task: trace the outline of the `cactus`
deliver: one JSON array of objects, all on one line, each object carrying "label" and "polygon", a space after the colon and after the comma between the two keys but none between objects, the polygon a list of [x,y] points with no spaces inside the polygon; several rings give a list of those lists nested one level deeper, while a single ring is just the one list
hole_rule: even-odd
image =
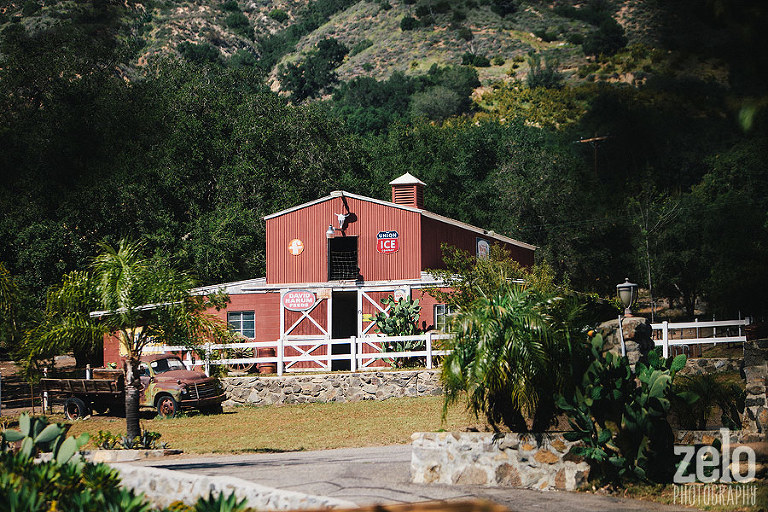
[{"label": "cactus", "polygon": [[571,397],[559,396],[558,405],[567,415],[574,431],[565,436],[570,440],[580,440],[584,444],[573,449],[573,454],[583,456],[595,467],[598,478],[615,482],[627,479],[667,481],[674,471],[673,436],[667,417],[670,406],[671,386],[675,373],[684,367],[686,359],[684,355],[677,356],[673,361],[664,361],[655,350],[650,352],[645,363],[638,363],[633,374],[627,358],[601,351],[604,343],[601,335],[595,334],[591,340],[592,361]]},{"label": "cactus", "polygon": [[67,463],[88,440],[90,435],[83,433],[77,438],[65,436],[70,426],[63,424],[50,424],[44,417],[33,417],[24,412],[19,418],[19,430],[13,430],[7,429],[2,431],[2,451],[7,451],[12,443],[20,442],[19,453],[23,456],[29,458],[35,457],[39,452],[51,452],[53,459],[60,464]]}]

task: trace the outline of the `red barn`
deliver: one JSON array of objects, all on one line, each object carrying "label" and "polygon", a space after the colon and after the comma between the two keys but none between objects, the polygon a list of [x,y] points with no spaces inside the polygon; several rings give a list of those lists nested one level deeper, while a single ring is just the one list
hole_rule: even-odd
[{"label": "red barn", "polygon": [[[535,247],[489,231],[423,210],[423,183],[408,173],[392,181],[392,203],[343,191],[335,191],[322,198],[266,216],[266,277],[262,278],[207,287],[199,291],[222,289],[228,293],[231,301],[226,310],[215,313],[248,339],[265,342],[283,339],[302,342],[298,351],[286,346],[284,356],[328,354],[327,340],[369,336],[375,333],[374,315],[384,310],[381,300],[389,296],[419,298],[421,307],[420,327],[425,330],[441,326],[447,309],[422,290],[439,285],[425,270],[443,267],[441,244],[446,243],[483,257],[493,244],[499,244],[524,266],[533,264]],[[285,369],[322,369],[316,362],[301,361],[286,364]],[[333,344],[333,354],[349,353],[350,346]],[[332,369],[349,369],[349,361],[333,361]],[[105,361],[115,360],[107,355],[105,346]]]}]

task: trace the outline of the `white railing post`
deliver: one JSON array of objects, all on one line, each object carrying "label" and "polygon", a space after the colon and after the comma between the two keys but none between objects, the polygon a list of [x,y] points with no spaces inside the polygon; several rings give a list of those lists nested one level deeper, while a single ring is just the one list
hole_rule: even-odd
[{"label": "white railing post", "polygon": [[626,356],[626,347],[624,338],[623,333],[623,327],[622,316],[620,315],[619,314],[618,319],[619,335],[621,351],[621,356],[624,357]]},{"label": "white railing post", "polygon": [[357,336],[350,336],[350,368],[353,373],[357,370]]},{"label": "white railing post", "polygon": [[206,376],[210,376],[210,365],[211,345],[209,341],[205,346],[205,352],[204,371]]},{"label": "white railing post", "polygon": [[[49,405],[48,400],[48,395],[47,391],[43,391],[42,396],[42,405],[44,415],[45,413],[48,409]],[[43,371],[43,377],[46,378],[48,377],[48,368],[44,366]],[[32,399],[33,401],[34,404],[34,395]]]},{"label": "white railing post", "polygon": [[[333,358],[332,360],[333,352],[333,342],[334,340],[330,337],[328,337],[327,352],[327,359],[328,371],[332,371],[333,369]],[[322,366],[321,363],[317,362]]]},{"label": "white railing post", "polygon": [[282,336],[278,341],[278,351],[277,358],[278,356],[277,368],[277,372],[278,376],[283,376],[284,356],[284,339]]},{"label": "white railing post", "polygon": [[669,334],[668,321],[662,321],[662,330],[663,352],[663,356],[665,359],[669,357]]},{"label": "white railing post", "polygon": [[86,380],[88,380],[92,379],[92,372],[91,365],[89,364],[86,365],[85,376]]},{"label": "white railing post", "polygon": [[425,341],[426,347],[427,356],[426,365],[427,369],[433,369],[432,350],[432,331],[426,333],[426,343]]}]

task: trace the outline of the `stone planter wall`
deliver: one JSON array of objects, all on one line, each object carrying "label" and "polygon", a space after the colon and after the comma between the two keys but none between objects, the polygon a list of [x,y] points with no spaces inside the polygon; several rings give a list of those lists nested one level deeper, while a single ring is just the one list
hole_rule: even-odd
[{"label": "stone planter wall", "polygon": [[223,405],[263,405],[320,402],[339,402],[369,400],[383,400],[396,397],[441,396],[442,391],[437,370],[359,373],[340,373],[330,374],[275,376],[265,377],[261,376],[231,377],[222,380],[228,400]]},{"label": "stone planter wall", "polygon": [[589,474],[589,466],[582,458],[569,454],[570,448],[576,443],[565,440],[561,434],[528,435],[511,433],[505,434],[462,432],[440,433],[415,433],[412,437],[412,452],[411,475],[413,483],[428,483],[489,486],[496,487],[520,487],[541,490],[573,490],[585,483]]}]

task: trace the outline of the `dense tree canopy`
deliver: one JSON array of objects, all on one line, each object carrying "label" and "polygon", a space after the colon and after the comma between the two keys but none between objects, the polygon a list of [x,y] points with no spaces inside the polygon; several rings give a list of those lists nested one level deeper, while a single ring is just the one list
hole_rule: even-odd
[{"label": "dense tree canopy", "polygon": [[[69,15],[46,27],[5,22],[0,37],[0,209],[0,256],[16,286],[16,321],[27,326],[44,311],[46,290],[69,272],[86,268],[103,240],[112,243],[127,235],[146,240],[148,253],[162,255],[195,272],[204,284],[260,276],[264,270],[264,226],[261,216],[342,189],[387,200],[389,181],[407,170],[426,183],[425,206],[432,211],[509,235],[538,246],[537,256],[576,289],[610,294],[626,275],[684,306],[692,314],[697,303],[722,315],[765,314],[768,307],[759,292],[768,282],[765,251],[768,246],[766,116],[758,64],[765,55],[745,52],[755,44],[751,20],[730,39],[725,37],[743,17],[729,8],[720,19],[710,12],[699,14],[717,37],[702,47],[703,56],[721,59],[730,71],[728,83],[680,75],[658,63],[657,53],[618,46],[608,65],[640,59],[657,72],[636,85],[552,83],[531,90],[523,81],[500,87],[477,102],[470,97],[479,83],[476,70],[466,66],[435,66],[424,74],[394,73],[382,81],[366,76],[332,86],[336,67],[347,50],[329,38],[313,52],[327,78],[317,90],[333,94],[328,100],[294,106],[267,87],[263,70],[306,32],[349,3],[345,0],[312,2],[292,30],[259,41],[260,55],[239,52],[225,61],[201,46],[180,48],[186,58],[157,60],[140,69],[128,66],[136,45],[121,2],[78,2]],[[597,1],[575,11],[562,16],[585,20],[598,30],[605,19]],[[669,29],[670,47],[692,50]],[[669,23],[682,19],[683,4],[671,8]],[[315,90],[295,96],[296,101],[315,95]],[[618,35],[613,27],[602,35]]]}]

